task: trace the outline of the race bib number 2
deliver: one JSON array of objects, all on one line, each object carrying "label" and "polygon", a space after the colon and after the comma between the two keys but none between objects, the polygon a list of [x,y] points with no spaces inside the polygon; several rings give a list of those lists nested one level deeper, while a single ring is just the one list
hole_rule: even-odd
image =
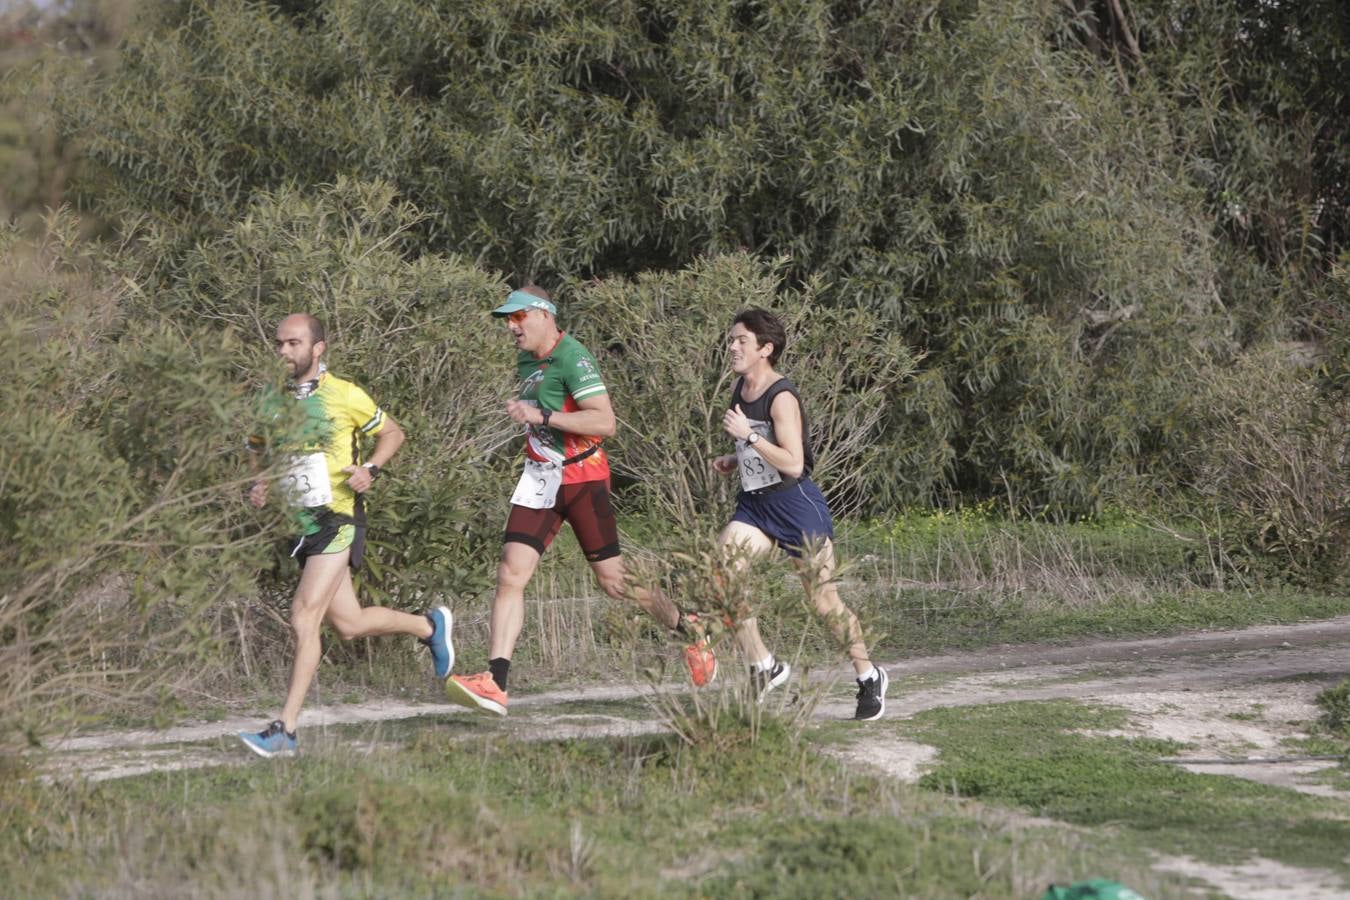
[{"label": "race bib number 2", "polygon": [[524,470],[510,501],[512,504],[534,509],[547,509],[553,507],[562,482],[562,467],[554,463],[526,459]]},{"label": "race bib number 2", "polygon": [[328,474],[327,461],[323,453],[314,453],[306,455],[294,457],[290,467],[282,478],[281,483],[290,503],[298,507],[310,507],[325,506],[332,503],[332,491]]}]

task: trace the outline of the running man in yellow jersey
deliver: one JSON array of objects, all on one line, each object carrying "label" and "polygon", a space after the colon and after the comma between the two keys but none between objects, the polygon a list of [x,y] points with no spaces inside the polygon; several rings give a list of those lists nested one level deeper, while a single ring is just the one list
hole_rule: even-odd
[{"label": "running man in yellow jersey", "polygon": [[[325,620],[345,639],[395,633],[414,635],[431,648],[435,675],[445,679],[453,664],[450,611],[442,605],[421,616],[381,607],[360,607],[349,573],[359,567],[364,546],[364,495],[404,441],[404,432],[359,386],[329,373],[321,358],[326,349],[324,326],[310,314],[292,314],[281,321],[276,330],[276,351],[286,366],[291,396],[305,410],[302,432],[295,447],[288,448],[288,469],[279,483],[298,529],[291,553],[302,565],[301,579],[292,602],[290,619],[297,646],[287,696],[281,715],[260,732],[238,734],[248,748],[264,757],[295,754],[297,748],[296,731],[300,710],[320,660],[320,627]],[[270,484],[261,479],[253,485],[249,500],[259,508],[266,503]],[[361,437],[375,438],[375,445],[367,461],[361,462]],[[262,451],[261,442],[250,439],[251,449]]]}]

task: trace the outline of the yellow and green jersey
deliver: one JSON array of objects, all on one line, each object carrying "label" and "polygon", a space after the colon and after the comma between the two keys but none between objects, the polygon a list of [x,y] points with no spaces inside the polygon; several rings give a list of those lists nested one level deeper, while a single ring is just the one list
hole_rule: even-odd
[{"label": "yellow and green jersey", "polygon": [[303,534],[311,534],[319,530],[322,522],[336,514],[347,519],[360,520],[361,513],[358,495],[347,484],[348,475],[342,469],[361,464],[361,441],[364,436],[378,436],[386,421],[385,414],[363,390],[355,384],[325,371],[320,374],[317,387],[304,396],[295,395],[293,400],[274,393],[268,399],[269,405],[290,401],[299,403],[305,413],[296,444],[286,449],[290,464],[280,483],[293,509]]},{"label": "yellow and green jersey", "polygon": [[[518,375],[521,380],[520,399],[551,412],[572,412],[581,409],[577,401],[606,394],[607,390],[594,359],[580,342],[565,333],[542,360],[526,350],[518,354]],[[526,432],[526,453],[533,461],[558,463],[590,453],[563,468],[562,483],[567,484],[610,479],[610,467],[599,436],[576,434],[541,425],[530,425]]]}]

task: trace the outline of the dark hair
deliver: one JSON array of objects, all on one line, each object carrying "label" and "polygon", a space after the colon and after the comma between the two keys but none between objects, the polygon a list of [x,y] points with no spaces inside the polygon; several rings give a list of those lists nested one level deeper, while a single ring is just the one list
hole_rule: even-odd
[{"label": "dark hair", "polygon": [[786,331],[780,319],[772,312],[759,308],[751,308],[737,313],[732,325],[740,324],[754,334],[760,347],[769,342],[774,346],[769,358],[770,365],[776,364],[786,346]]},{"label": "dark hair", "polygon": [[323,323],[316,317],[308,313],[295,313],[285,317],[297,316],[303,319],[308,328],[311,339],[311,343],[317,343],[322,341],[326,341],[326,332]]}]

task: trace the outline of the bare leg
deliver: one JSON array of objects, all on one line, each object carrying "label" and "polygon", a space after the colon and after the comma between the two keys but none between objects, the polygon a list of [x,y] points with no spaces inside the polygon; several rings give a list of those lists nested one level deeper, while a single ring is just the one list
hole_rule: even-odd
[{"label": "bare leg", "polygon": [[406,634],[423,639],[429,638],[434,630],[426,617],[382,607],[361,607],[354,592],[352,582],[349,576],[341,581],[328,609],[326,619],[343,640],[388,634]]},{"label": "bare leg", "polygon": [[287,695],[281,718],[287,731],[294,732],[300,711],[318,665],[321,653],[320,638],[321,625],[333,598],[344,581],[350,591],[350,574],[348,569],[349,549],[336,553],[315,555],[307,559],[292,603],[291,624],[296,643],[296,648]]},{"label": "bare leg", "polygon": [[635,603],[668,629],[673,629],[679,624],[679,613],[674,604],[662,593],[650,591],[627,583],[626,572],[622,556],[617,556],[591,563],[593,571],[602,590],[613,599],[628,600]]},{"label": "bare leg", "polygon": [[540,559],[540,554],[530,546],[514,541],[504,544],[498,569],[496,591],[494,597],[490,625],[490,659],[501,658],[510,659],[524,622],[524,589],[533,575]]},{"label": "bare leg", "polygon": [[[719,544],[730,554],[736,552],[743,554],[738,564],[743,568],[748,565],[748,560],[744,558],[745,554],[757,554],[770,552],[775,547],[772,539],[758,529],[744,523],[733,521],[726,526],[719,537]],[[763,641],[758,628],[757,619],[752,617],[736,623],[736,641],[749,662],[754,663],[769,657],[771,653]]]},{"label": "bare leg", "polygon": [[827,539],[816,556],[813,569],[799,559],[796,563],[805,591],[813,603],[818,614],[825,618],[841,645],[845,645],[856,674],[861,675],[869,671],[872,665],[862,637],[861,628],[855,614],[842,602],[833,579],[835,560],[832,543]]}]

